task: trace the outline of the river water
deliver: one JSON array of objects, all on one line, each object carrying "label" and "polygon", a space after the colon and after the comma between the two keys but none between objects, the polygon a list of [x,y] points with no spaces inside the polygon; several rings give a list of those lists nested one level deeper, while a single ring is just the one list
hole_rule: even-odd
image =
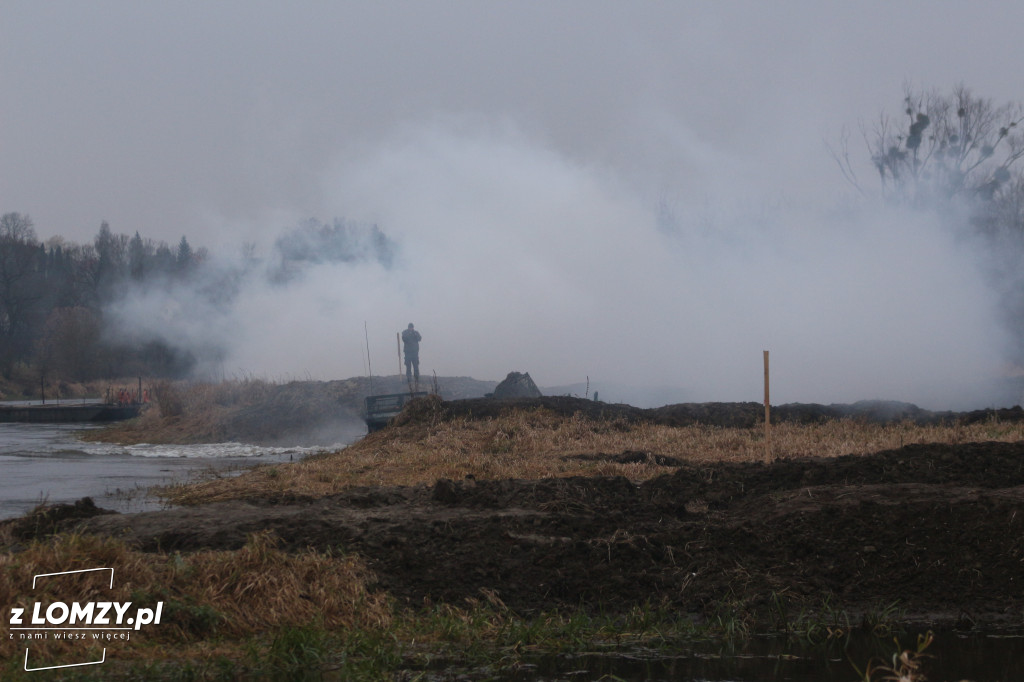
[{"label": "river water", "polygon": [[182,481],[215,473],[222,475],[257,464],[295,460],[325,449],[335,449],[343,444],[329,447],[263,447],[234,443],[223,443],[192,445],[124,445],[84,442],[75,437],[78,432],[94,427],[77,424],[40,424],[0,423],[0,519],[21,515],[42,502],[55,503],[72,502],[86,496],[91,497],[98,506],[123,512],[157,509],[162,506],[159,500],[146,494],[147,487]]}]

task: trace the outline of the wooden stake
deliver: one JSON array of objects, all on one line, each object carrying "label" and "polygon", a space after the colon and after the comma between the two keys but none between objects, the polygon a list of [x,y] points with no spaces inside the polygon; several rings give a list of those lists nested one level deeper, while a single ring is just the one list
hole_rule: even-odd
[{"label": "wooden stake", "polygon": [[370,352],[368,340],[368,332],[367,323],[364,319],[364,336],[366,344],[367,361],[367,365],[369,376],[369,381],[370,393],[373,394],[372,365],[370,358]]},{"label": "wooden stake", "polygon": [[766,464],[772,462],[771,438],[770,415],[769,373],[769,350],[763,350],[764,370],[764,397],[765,417],[764,421],[765,425],[765,453],[764,458]]}]

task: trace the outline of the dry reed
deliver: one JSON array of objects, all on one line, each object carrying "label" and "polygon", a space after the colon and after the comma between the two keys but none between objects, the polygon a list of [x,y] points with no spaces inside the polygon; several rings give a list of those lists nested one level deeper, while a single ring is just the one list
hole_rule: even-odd
[{"label": "dry reed", "polygon": [[[159,494],[171,503],[191,504],[230,499],[293,495],[317,497],[332,494],[353,486],[430,484],[441,478],[460,479],[470,475],[478,479],[522,478],[527,479],[580,475],[621,475],[639,482],[667,472],[650,458],[632,463],[619,463],[599,458],[575,459],[571,456],[636,452],[670,456],[689,463],[762,461],[764,428],[730,428],[701,425],[678,427],[620,421],[594,421],[578,415],[566,418],[543,409],[511,412],[497,418],[410,423],[377,432],[342,450],[296,462],[255,469],[236,477],[204,481],[162,489]],[[846,419],[808,425],[782,423],[772,427],[773,450],[777,458],[822,457],[868,454],[913,443],[952,443],[989,440],[1010,441],[1024,440],[1024,424],[991,422],[963,425],[882,424]]]},{"label": "dry reed", "polygon": [[262,443],[272,442],[286,433],[297,434],[315,430],[323,424],[332,424],[340,420],[355,423],[358,419],[359,396],[364,389],[359,379],[324,382],[300,382],[278,383],[249,378],[212,382],[162,382],[153,387],[153,402],[144,409],[138,418],[113,424],[103,429],[83,432],[81,436],[84,440],[126,443],[167,443],[184,444],[235,441]]},{"label": "dry reed", "polygon": [[[119,540],[65,533],[46,541],[36,541],[23,551],[0,554],[0,602],[10,607],[31,608],[32,602],[75,601],[132,601],[137,607],[153,608],[158,600],[164,602],[161,624],[145,627],[143,633],[133,633],[135,641],[172,643],[177,647],[201,642],[210,647],[214,634],[219,638],[243,638],[286,626],[305,626],[315,622],[329,629],[386,626],[391,620],[391,607],[386,597],[366,590],[373,577],[357,557],[331,555],[313,551],[289,553],[278,550],[273,536],[263,533],[251,535],[246,545],[237,551],[204,551],[185,555],[144,553],[131,550]],[[102,566],[115,566],[114,589],[109,589],[109,575],[101,574],[102,580],[90,580],[87,576],[69,576],[41,581],[37,589],[32,589],[34,575]],[[83,650],[81,641],[46,640],[46,655],[55,656]],[[25,642],[5,637],[0,643],[0,657],[9,660],[21,654]],[[116,641],[101,646],[112,647],[118,658],[130,658],[144,654],[134,641],[126,646]]]}]

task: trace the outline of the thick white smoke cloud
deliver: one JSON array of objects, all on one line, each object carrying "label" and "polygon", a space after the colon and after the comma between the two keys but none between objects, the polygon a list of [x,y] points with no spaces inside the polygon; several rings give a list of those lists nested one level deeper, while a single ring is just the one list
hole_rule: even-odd
[{"label": "thick white smoke cloud", "polygon": [[222,370],[275,378],[339,378],[366,373],[365,322],[374,374],[398,372],[395,333],[412,321],[422,333],[422,372],[500,380],[510,370],[528,371],[542,387],[578,383],[680,387],[688,400],[760,400],[763,348],[772,351],[773,402],[845,402],[875,398],[905,400],[938,410],[991,405],[1003,347],[996,308],[971,241],[951,217],[865,207],[845,211],[759,204],[755,195],[735,199],[710,187],[665,203],[601,166],[585,165],[515,131],[436,125],[408,128],[385,143],[338,162],[322,186],[334,216],[377,225],[400,246],[391,269],[374,262],[314,265],[286,285],[272,285],[258,272],[249,273],[229,310],[205,310],[180,290],[163,300],[139,297],[121,310],[138,327],[150,312],[177,310],[183,314],[148,326],[192,343],[204,337],[229,349]]}]

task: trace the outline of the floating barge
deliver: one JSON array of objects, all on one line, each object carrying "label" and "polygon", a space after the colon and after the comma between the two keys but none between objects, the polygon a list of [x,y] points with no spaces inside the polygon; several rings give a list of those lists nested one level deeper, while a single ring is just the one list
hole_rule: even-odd
[{"label": "floating barge", "polygon": [[25,423],[103,423],[129,419],[138,416],[141,405],[120,405],[97,402],[96,403],[50,404],[0,405],[0,423],[20,422]]}]

